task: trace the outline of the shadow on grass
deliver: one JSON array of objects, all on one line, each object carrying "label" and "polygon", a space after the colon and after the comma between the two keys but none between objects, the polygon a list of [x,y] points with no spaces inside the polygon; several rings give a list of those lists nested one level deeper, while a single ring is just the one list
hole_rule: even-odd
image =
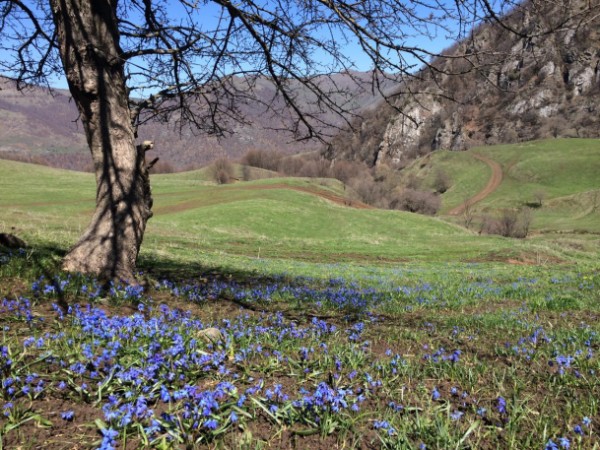
[{"label": "shadow on grass", "polygon": [[270,284],[277,281],[284,281],[290,284],[302,278],[288,275],[270,275],[258,273],[254,270],[233,269],[230,267],[223,267],[215,264],[207,265],[197,262],[183,262],[176,259],[163,256],[159,257],[151,256],[145,256],[138,261],[138,270],[140,273],[140,281],[145,280],[160,280],[164,279],[175,282],[186,282],[202,280],[215,280],[230,281],[234,280],[238,285],[259,285]]},{"label": "shadow on grass", "polygon": [[[228,281],[235,280],[237,284],[248,285],[261,285],[284,280],[291,283],[297,278],[290,276],[272,276],[260,274],[250,270],[235,270],[212,264],[208,266],[197,262],[182,262],[175,259],[166,257],[144,256],[139,259],[138,269],[139,273],[138,280],[141,284],[165,279],[174,282],[186,282],[202,280],[219,280]],[[19,258],[11,258],[10,266],[0,264],[0,277],[16,277],[31,280],[37,279],[43,276],[49,282],[56,284],[55,275],[61,273],[61,265],[62,259],[67,253],[67,249],[50,243],[30,245],[25,251],[5,248],[0,245],[0,255],[12,256],[22,254]],[[60,292],[60,286],[54,286],[57,292]]]}]

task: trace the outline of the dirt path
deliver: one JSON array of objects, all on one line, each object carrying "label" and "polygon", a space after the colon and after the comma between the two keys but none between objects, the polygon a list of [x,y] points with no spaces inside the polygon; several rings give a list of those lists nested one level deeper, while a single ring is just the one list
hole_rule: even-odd
[{"label": "dirt path", "polygon": [[[232,186],[223,187],[224,190],[232,191],[253,190],[266,190],[287,189],[311,194],[327,200],[339,205],[360,209],[373,209],[373,207],[359,201],[349,199],[321,189],[310,187],[295,186],[283,183],[277,183],[279,184],[247,186],[241,187]],[[169,214],[183,212],[192,209],[235,201],[238,199],[224,200],[221,198],[212,198],[208,196],[203,197],[161,207],[155,207],[153,211],[157,214]]]},{"label": "dirt path", "polygon": [[471,206],[484,199],[496,190],[502,182],[503,178],[503,173],[501,165],[497,162],[485,156],[473,153],[473,157],[486,163],[492,169],[492,174],[486,186],[474,196],[470,198],[465,202],[449,211],[448,215],[458,215],[463,213],[467,205]]},{"label": "dirt path", "polygon": [[249,187],[246,189],[257,190],[280,189],[288,189],[308,193],[323,198],[332,202],[343,206],[347,206],[359,209],[374,209],[374,207],[365,203],[340,196],[330,192],[316,188],[310,187],[295,186],[284,184],[276,184],[272,185],[266,185]]}]

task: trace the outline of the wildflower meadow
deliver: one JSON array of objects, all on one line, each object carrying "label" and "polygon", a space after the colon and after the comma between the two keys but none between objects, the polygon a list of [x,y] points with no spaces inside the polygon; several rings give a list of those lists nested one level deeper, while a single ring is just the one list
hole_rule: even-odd
[{"label": "wildflower meadow", "polygon": [[0,261],[0,340],[0,448],[193,449],[197,448],[284,449],[354,448],[417,449],[599,449],[599,328],[600,274],[593,264],[540,267],[488,263],[397,265],[376,269],[345,265],[322,267],[310,274],[300,269],[277,273],[276,268],[242,275],[213,270],[195,274],[167,274],[148,264],[137,286],[109,282],[53,271],[46,256],[27,249],[2,253]]}]

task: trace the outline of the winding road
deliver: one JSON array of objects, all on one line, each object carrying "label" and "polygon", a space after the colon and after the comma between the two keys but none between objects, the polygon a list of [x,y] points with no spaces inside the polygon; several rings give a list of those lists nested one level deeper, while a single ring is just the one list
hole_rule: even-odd
[{"label": "winding road", "polygon": [[472,197],[465,201],[465,202],[449,211],[448,214],[456,216],[462,214],[465,210],[467,206],[471,206],[484,199],[495,191],[500,185],[503,179],[503,173],[501,165],[497,162],[483,155],[473,153],[473,157],[487,164],[492,169],[492,174],[486,186],[482,190]]}]

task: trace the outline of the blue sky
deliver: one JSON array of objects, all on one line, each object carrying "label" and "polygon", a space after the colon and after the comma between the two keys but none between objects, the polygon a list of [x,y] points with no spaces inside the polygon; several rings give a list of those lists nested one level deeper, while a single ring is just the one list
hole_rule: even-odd
[{"label": "blue sky", "polygon": [[[403,43],[410,46],[420,47],[432,52],[440,52],[451,45],[454,40],[452,36],[446,36],[447,32],[439,31],[433,38],[420,36],[416,36]],[[362,53],[357,45],[350,43],[345,48],[345,54],[351,58],[355,64],[356,70],[365,71],[372,69],[370,60]],[[202,13],[200,16],[202,25],[208,29],[215,26],[218,20],[219,13],[219,9],[214,3],[207,1],[202,7]],[[168,10],[169,15],[177,21],[184,16],[184,11],[179,2],[174,0],[167,0],[169,5]],[[67,88],[66,80],[62,77],[56,77],[50,80],[51,85],[60,88]],[[6,58],[7,54],[0,51],[0,58]],[[268,4],[268,0],[265,0],[265,4]],[[413,62],[408,58],[409,63]],[[418,61],[413,60],[415,64]],[[134,23],[136,18],[133,18]]]}]

